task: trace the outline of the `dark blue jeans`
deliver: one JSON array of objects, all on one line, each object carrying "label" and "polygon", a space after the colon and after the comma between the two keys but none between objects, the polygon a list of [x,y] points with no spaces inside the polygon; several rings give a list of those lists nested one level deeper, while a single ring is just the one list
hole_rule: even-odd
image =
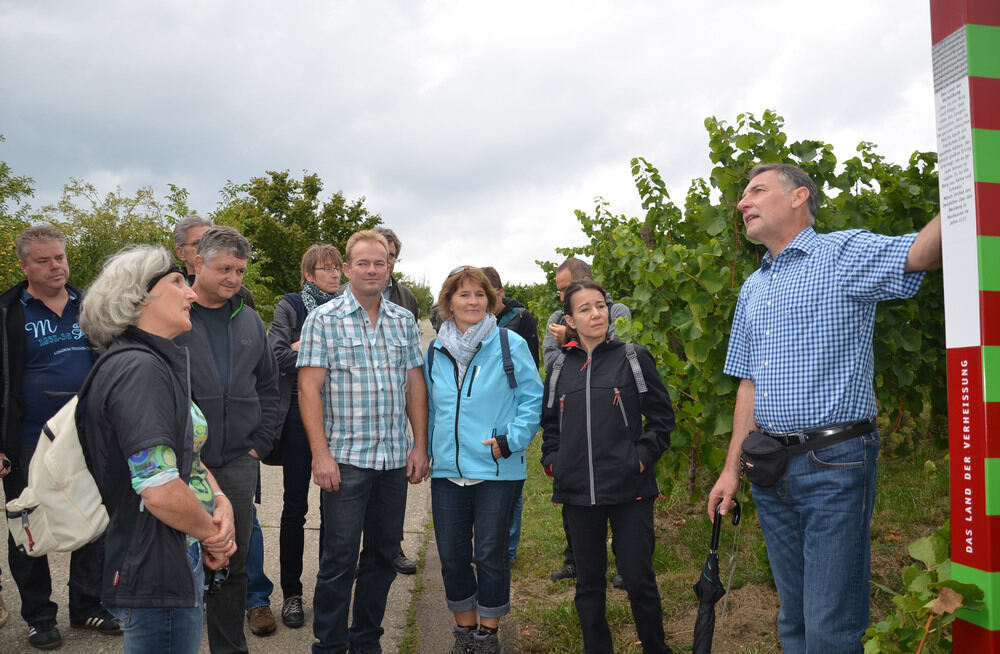
[{"label": "dark blue jeans", "polygon": [[510,607],[509,595],[510,587],[509,562],[507,558],[508,534],[515,500],[521,493],[524,481],[483,481],[473,485],[461,486],[443,478],[431,479],[433,521],[448,608],[454,612],[463,612],[475,609],[480,617],[498,618],[508,614]]},{"label": "dark blue jeans", "polygon": [[[340,464],[341,486],[337,492],[323,491],[321,506],[323,517],[323,544],[314,600],[314,634],[319,641],[313,644],[313,654],[328,652],[342,654],[350,648],[357,650],[378,649],[383,629],[381,625],[385,610],[388,591],[397,574],[392,563],[402,541],[407,479],[405,467],[381,471]],[[347,622],[352,586],[354,586],[353,619],[349,630]]]},{"label": "dark blue jeans", "polygon": [[839,654],[860,653],[864,650],[861,639],[870,621],[870,524],[875,495],[877,458],[880,447],[880,436],[876,432],[871,434],[791,457],[786,472],[776,485],[768,488],[753,486],[753,494],[780,600],[778,626],[782,649],[787,654],[806,654],[834,652]]},{"label": "dark blue jeans", "polygon": [[308,496],[312,473],[311,468],[312,454],[297,405],[293,403],[285,419],[282,434],[283,504],[280,522],[279,544],[280,558],[280,584],[284,599],[304,594],[301,579],[303,567],[304,543],[304,527],[308,510]]},{"label": "dark blue jeans", "polygon": [[[119,620],[124,638],[124,654],[196,654],[200,649],[203,621],[203,596],[198,592],[198,606],[188,608],[112,608],[108,610]],[[188,562],[197,590],[205,585],[200,543],[195,543],[188,548]]]},{"label": "dark blue jeans", "polygon": [[[31,557],[17,549],[8,532],[8,559],[11,576],[14,580],[21,598],[21,616],[30,626],[47,621],[56,621],[58,607],[51,599],[51,578],[47,557]],[[104,562],[104,536],[71,553],[69,583],[69,619],[74,622],[86,620],[100,609],[101,580]],[[22,444],[17,468],[11,471],[3,480],[5,494],[8,499],[19,497],[27,483],[28,466],[37,444]]]}]

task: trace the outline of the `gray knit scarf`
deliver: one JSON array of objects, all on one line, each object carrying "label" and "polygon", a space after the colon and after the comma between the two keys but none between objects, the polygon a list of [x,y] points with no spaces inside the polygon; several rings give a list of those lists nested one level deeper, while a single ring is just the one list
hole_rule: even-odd
[{"label": "gray knit scarf", "polygon": [[464,334],[459,331],[453,318],[448,320],[443,323],[438,333],[438,337],[444,346],[455,360],[458,366],[460,383],[464,381],[464,376],[469,364],[479,349],[482,342],[486,340],[496,326],[496,316],[489,313],[481,321],[469,327]]}]

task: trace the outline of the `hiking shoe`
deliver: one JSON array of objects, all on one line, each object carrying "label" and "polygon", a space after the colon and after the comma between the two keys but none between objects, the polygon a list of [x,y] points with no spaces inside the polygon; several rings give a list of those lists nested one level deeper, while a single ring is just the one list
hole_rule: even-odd
[{"label": "hiking shoe", "polygon": [[2,595],[0,595],[0,627],[3,627],[7,621],[9,617],[9,613],[5,605]]},{"label": "hiking shoe", "polygon": [[28,641],[33,647],[44,650],[57,648],[62,645],[62,639],[54,621],[45,621],[28,626]]},{"label": "hiking shoe", "polygon": [[401,550],[393,560],[393,565],[398,574],[413,575],[417,572],[417,564],[410,559],[409,560]]},{"label": "hiking shoe", "polygon": [[290,628],[297,628],[302,626],[305,620],[302,597],[300,596],[292,596],[284,600],[281,613],[283,623]]},{"label": "hiking shoe", "polygon": [[625,584],[624,579],[621,574],[616,573],[612,580],[612,584],[614,588],[619,589],[625,589]]},{"label": "hiking shoe", "polygon": [[502,649],[497,632],[491,633],[476,632],[473,637],[472,642],[472,647],[467,651],[471,654],[502,654]]},{"label": "hiking shoe", "polygon": [[477,626],[465,626],[455,625],[454,630],[455,642],[449,654],[467,654],[472,651],[473,640],[477,630]]},{"label": "hiking shoe", "polygon": [[105,609],[101,607],[91,616],[79,621],[71,619],[71,628],[91,629],[95,630],[104,635],[121,635],[121,629],[118,620]]},{"label": "hiking shoe", "polygon": [[250,626],[251,632],[257,636],[266,636],[276,631],[276,622],[272,612],[268,605],[263,605],[252,609],[246,613]]},{"label": "hiking shoe", "polygon": [[575,564],[571,563],[566,563],[561,569],[554,572],[550,575],[551,581],[558,581],[568,579],[576,579],[576,571]]}]

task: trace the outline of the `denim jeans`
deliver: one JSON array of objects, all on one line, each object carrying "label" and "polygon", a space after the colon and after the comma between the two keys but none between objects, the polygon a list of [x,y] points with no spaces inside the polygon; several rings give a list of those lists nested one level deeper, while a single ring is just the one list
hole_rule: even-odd
[{"label": "denim jeans", "polygon": [[259,472],[259,461],[248,453],[221,466],[209,468],[233,507],[234,515],[237,551],[230,559],[230,575],[217,593],[211,594],[206,598],[206,628],[211,651],[215,654],[239,654],[248,652],[244,630],[247,580],[246,564],[253,521],[253,500]]},{"label": "denim jeans", "polygon": [[308,510],[308,496],[312,473],[311,468],[312,456],[298,407],[293,403],[288,412],[283,426],[282,441],[283,506],[280,521],[279,547],[280,567],[280,584],[283,597],[301,596],[304,592],[301,580],[303,566],[304,544],[304,527]]},{"label": "denim jeans", "polygon": [[783,651],[787,654],[860,654],[863,650],[861,639],[870,621],[870,523],[875,495],[877,458],[880,446],[880,436],[874,433],[791,457],[786,472],[775,486],[768,488],[753,485],[753,494],[780,600],[778,627]]},{"label": "denim jeans", "polygon": [[[51,577],[47,557],[32,557],[17,549],[12,538],[8,532],[8,555],[9,571],[18,589],[21,600],[21,614],[26,623],[33,625],[48,621],[56,621],[58,607],[51,599]],[[104,561],[104,536],[71,553],[68,596],[70,621],[81,623],[101,609],[100,595]],[[28,466],[37,444],[22,444],[17,468],[11,471],[3,480],[4,491],[7,498],[17,498],[27,485]]]},{"label": "denim jeans", "polygon": [[584,506],[564,505],[574,547],[577,576],[575,602],[581,626],[586,654],[613,654],[613,643],[606,615],[607,533],[609,521],[616,538],[616,559],[619,573],[624,577],[638,636],[645,654],[661,654],[668,651],[665,641],[661,600],[652,563],[655,541],[653,521],[653,498],[614,505]]},{"label": "denim jeans", "polygon": [[[381,625],[385,610],[388,592],[396,575],[393,561],[402,539],[407,479],[405,467],[380,471],[340,463],[341,486],[337,492],[322,491],[323,544],[314,600],[314,634],[319,642],[313,643],[313,654],[325,652],[344,653],[347,649],[380,651],[379,642],[384,631]],[[354,587],[353,619],[349,630],[347,622],[352,586]]]},{"label": "denim jeans", "polygon": [[510,527],[508,533],[508,540],[507,559],[509,564],[513,564],[517,557],[517,552],[521,536],[521,527],[523,507],[523,494],[518,494],[515,500]]},{"label": "denim jeans", "polygon": [[[199,651],[202,635],[203,613],[203,596],[199,591],[197,607],[183,608],[121,608],[115,607],[108,609],[119,621],[123,634],[124,654],[195,654]],[[188,548],[188,560],[197,590],[205,585],[200,543],[195,543]]]},{"label": "denim jeans", "polygon": [[510,577],[507,556],[508,534],[515,498],[521,494],[524,481],[483,481],[473,485],[461,486],[443,478],[433,478],[431,482],[432,508],[433,521],[448,608],[453,612],[463,612],[475,609],[480,617],[498,618],[508,614],[510,607]]},{"label": "denim jeans", "polygon": [[264,571],[264,550],[263,537],[257,516],[256,505],[253,505],[253,521],[246,566],[247,570],[247,584],[246,607],[247,611],[257,607],[270,605],[270,596],[273,590],[273,584]]}]

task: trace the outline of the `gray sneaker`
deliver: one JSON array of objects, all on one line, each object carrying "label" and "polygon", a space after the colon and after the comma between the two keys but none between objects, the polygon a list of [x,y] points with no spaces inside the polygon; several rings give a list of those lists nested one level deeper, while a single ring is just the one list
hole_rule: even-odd
[{"label": "gray sneaker", "polygon": [[476,632],[473,638],[472,647],[468,651],[472,654],[504,654],[497,633],[488,634]]},{"label": "gray sneaker", "polygon": [[472,651],[473,639],[477,630],[476,626],[467,627],[456,625],[454,627],[455,642],[449,654],[467,654]]}]

